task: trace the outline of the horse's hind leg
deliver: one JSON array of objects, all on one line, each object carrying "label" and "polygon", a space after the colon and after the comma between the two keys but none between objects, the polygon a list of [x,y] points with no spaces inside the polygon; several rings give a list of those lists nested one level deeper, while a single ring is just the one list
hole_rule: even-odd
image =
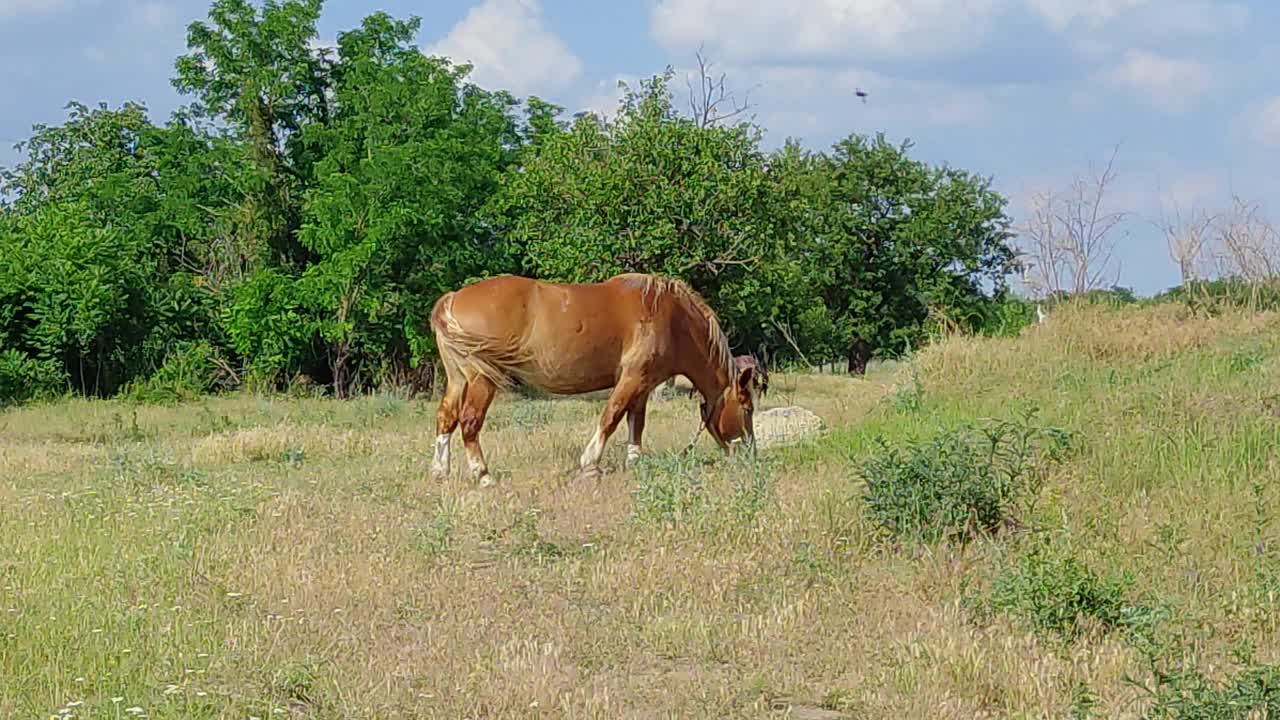
[{"label": "horse's hind leg", "polygon": [[602,456],[608,439],[616,429],[624,414],[635,400],[640,389],[640,382],[638,378],[624,375],[612,391],[596,431],[580,458],[580,477],[595,477],[599,475],[598,463]]},{"label": "horse's hind leg", "polygon": [[468,379],[463,400],[460,420],[465,450],[473,479],[482,487],[493,485],[478,438],[484,423],[487,412],[496,392],[496,388],[492,381],[482,375],[476,375]]},{"label": "horse's hind leg", "polygon": [[447,383],[445,393],[440,403],[437,414],[437,432],[431,471],[433,479],[441,481],[448,477],[450,466],[450,445],[452,434],[459,423],[459,416],[467,384],[465,376],[457,369],[446,363]]}]

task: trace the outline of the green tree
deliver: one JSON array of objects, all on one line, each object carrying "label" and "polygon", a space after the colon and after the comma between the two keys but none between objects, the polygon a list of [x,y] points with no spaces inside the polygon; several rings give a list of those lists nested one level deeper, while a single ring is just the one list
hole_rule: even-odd
[{"label": "green tree", "polygon": [[300,208],[298,198],[306,169],[296,142],[306,124],[327,117],[328,62],[314,47],[323,0],[266,0],[260,11],[248,0],[214,0],[207,19],[190,24],[187,37],[190,52],[178,58],[173,85],[181,92],[196,97],[190,109],[196,116],[227,123],[247,144],[246,153],[255,174],[241,214],[241,253],[259,263],[272,260],[299,265],[307,258],[296,240]]},{"label": "green tree", "polygon": [[873,354],[897,354],[922,341],[931,323],[946,322],[969,328],[982,325],[985,309],[1002,296],[1015,259],[1004,198],[991,189],[989,180],[955,168],[934,168],[909,157],[910,142],[893,145],[880,135],[873,139],[853,134],[837,143],[830,154],[803,167],[809,205],[804,217],[806,274],[830,317],[828,342],[844,349],[850,373],[862,373]]},{"label": "green tree", "polygon": [[[299,141],[315,159],[315,181],[305,190],[299,241],[308,253],[309,263],[295,277],[273,269],[240,288],[229,327],[240,350],[256,358],[262,370],[270,372],[306,364],[306,354],[318,349],[339,396],[388,374],[402,376],[433,349],[426,321],[432,302],[441,294],[473,278],[505,270],[505,261],[490,229],[477,220],[479,210],[493,192],[504,169],[514,162],[522,141],[513,111],[516,102],[506,93],[485,91],[464,81],[470,68],[423,55],[413,43],[419,20],[400,21],[379,12],[366,18],[358,29],[341,34],[331,73],[331,109],[326,121],[307,125]],[[534,120],[546,119],[546,104],[532,106]],[[536,133],[553,131],[543,123]]]},{"label": "green tree", "polygon": [[213,298],[200,273],[207,240],[218,220],[200,205],[231,193],[232,183],[218,174],[215,150],[179,121],[164,129],[150,124],[142,106],[130,103],[114,110],[102,105],[94,109],[72,102],[68,122],[55,126],[36,126],[33,136],[23,144],[27,159],[2,175],[6,218],[0,274],[0,334],[7,349],[54,367],[82,393],[106,394],[162,365],[170,351],[186,340],[212,337]]},{"label": "green tree", "polygon": [[671,71],[643,82],[639,90],[628,90],[615,120],[607,122],[592,114],[580,115],[567,130],[542,134],[517,170],[507,173],[488,215],[505,235],[523,270],[544,278],[565,281],[597,281],[624,271],[654,272],[681,277],[709,298],[738,344],[752,340],[751,328],[772,314],[773,284],[783,277],[776,269],[785,259],[785,218],[774,212],[778,196],[766,166],[767,155],[759,147],[760,131],[749,123],[705,127],[675,111],[669,87]]}]

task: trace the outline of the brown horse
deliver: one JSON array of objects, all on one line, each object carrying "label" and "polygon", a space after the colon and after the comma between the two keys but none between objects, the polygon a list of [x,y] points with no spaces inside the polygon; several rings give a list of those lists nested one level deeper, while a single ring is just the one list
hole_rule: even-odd
[{"label": "brown horse", "polygon": [[756,358],[752,355],[739,355],[734,358],[736,369],[740,372],[749,367],[752,371],[752,385],[753,389],[757,395],[762,397],[767,395],[769,380],[767,370],[764,366],[760,365]]},{"label": "brown horse", "polygon": [[447,387],[437,413],[437,436],[431,474],[439,480],[448,474],[450,437],[459,423],[472,476],[484,487],[492,483],[478,438],[496,390],[519,382],[557,395],[570,395],[612,389],[597,427],[580,458],[581,476],[595,476],[607,441],[626,413],[629,429],[627,466],[639,457],[648,397],[654,388],[676,374],[687,376],[702,396],[702,423],[723,450],[731,452],[731,442],[741,437],[753,440],[753,366],[738,368],[713,310],[680,280],[641,274],[623,274],[596,284],[560,284],[507,275],[482,280],[442,296],[434,306],[430,321],[447,375]]}]

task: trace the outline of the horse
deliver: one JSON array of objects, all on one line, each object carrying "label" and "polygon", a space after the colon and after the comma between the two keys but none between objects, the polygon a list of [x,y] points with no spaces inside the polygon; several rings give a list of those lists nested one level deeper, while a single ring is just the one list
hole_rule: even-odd
[{"label": "horse", "polygon": [[752,386],[756,395],[763,397],[767,395],[769,379],[767,369],[757,361],[753,355],[739,355],[734,358],[735,366],[739,372],[748,367],[752,369]]},{"label": "horse", "polygon": [[754,365],[737,366],[715,313],[699,295],[678,278],[626,272],[597,283],[553,283],[511,274],[480,280],[440,296],[432,308],[430,323],[446,375],[446,389],[438,409],[432,476],[438,481],[449,475],[451,435],[460,424],[471,477],[483,488],[493,483],[478,439],[496,390],[522,384],[559,396],[611,390],[596,428],[579,459],[579,478],[599,477],[599,463],[608,440],[626,414],[629,432],[626,468],[640,458],[647,403],[652,390],[676,374],[687,376],[701,396],[701,423],[725,453],[732,453],[734,441],[745,438],[754,448]]}]

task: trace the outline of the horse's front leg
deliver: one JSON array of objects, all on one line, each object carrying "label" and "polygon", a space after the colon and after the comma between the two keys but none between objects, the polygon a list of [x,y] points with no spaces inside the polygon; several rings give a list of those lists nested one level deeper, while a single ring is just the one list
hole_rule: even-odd
[{"label": "horse's front leg", "polygon": [[648,392],[641,392],[627,408],[627,415],[629,435],[626,458],[626,467],[631,468],[641,455],[642,443],[642,436],[645,425],[647,408]]},{"label": "horse's front leg", "polygon": [[599,478],[599,463],[608,440],[621,421],[623,415],[635,400],[640,386],[638,379],[624,376],[613,389],[608,400],[598,426],[580,458],[580,478]]}]

